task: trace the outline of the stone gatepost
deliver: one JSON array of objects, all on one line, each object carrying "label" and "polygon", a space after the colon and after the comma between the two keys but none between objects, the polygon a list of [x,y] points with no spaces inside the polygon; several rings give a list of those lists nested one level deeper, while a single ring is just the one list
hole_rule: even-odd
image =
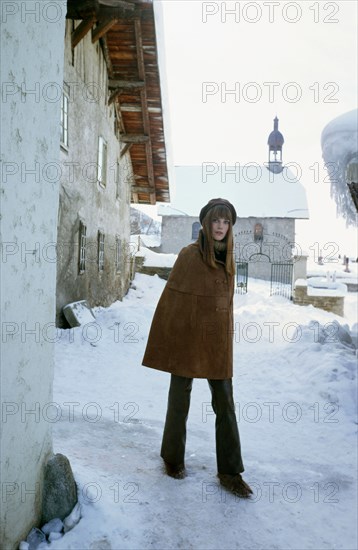
[{"label": "stone gatepost", "polygon": [[293,256],[293,285],[294,285],[297,279],[306,279],[307,277],[307,261],[308,255],[302,254],[298,255]]}]

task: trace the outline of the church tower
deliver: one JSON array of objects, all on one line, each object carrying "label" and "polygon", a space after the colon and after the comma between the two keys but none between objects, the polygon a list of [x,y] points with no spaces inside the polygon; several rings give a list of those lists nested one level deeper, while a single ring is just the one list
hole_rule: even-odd
[{"label": "church tower", "polygon": [[284,141],[283,135],[281,133],[278,129],[278,124],[279,120],[276,115],[274,122],[274,130],[270,134],[268,139],[269,153],[268,163],[267,167],[271,172],[276,173],[281,173],[283,169],[282,162],[282,148]]}]

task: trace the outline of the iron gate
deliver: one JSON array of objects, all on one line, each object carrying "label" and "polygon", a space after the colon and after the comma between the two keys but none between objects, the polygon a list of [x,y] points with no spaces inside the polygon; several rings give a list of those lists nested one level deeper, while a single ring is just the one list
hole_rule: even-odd
[{"label": "iron gate", "polygon": [[271,274],[270,295],[281,295],[288,298],[288,299],[292,299],[293,275],[293,262],[283,262],[279,263],[271,263]]},{"label": "iron gate", "polygon": [[242,294],[247,293],[248,281],[248,262],[237,262],[236,265],[236,292]]}]

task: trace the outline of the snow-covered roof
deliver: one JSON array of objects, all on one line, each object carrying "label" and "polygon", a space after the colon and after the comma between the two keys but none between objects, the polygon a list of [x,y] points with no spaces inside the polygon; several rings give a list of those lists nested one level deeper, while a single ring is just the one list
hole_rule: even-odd
[{"label": "snow-covered roof", "polygon": [[[328,123],[324,128],[322,132],[321,139],[322,146],[330,134],[335,134],[339,132],[348,132],[352,133],[356,135],[358,130],[358,109],[353,110],[345,113],[337,117]],[[355,149],[357,146],[357,139],[355,135]]]},{"label": "snow-covered roof", "polygon": [[175,190],[172,194],[172,202],[171,207],[161,207],[158,211],[158,215],[181,215],[198,216],[201,208],[211,199],[219,197],[227,199],[234,204],[239,217],[270,217],[308,219],[309,215],[305,189],[288,167],[284,167],[282,172],[277,174],[271,172],[265,165],[253,164],[221,167],[212,163],[194,166],[176,166],[175,171]]},{"label": "snow-covered roof", "polygon": [[[187,213],[172,207],[172,206],[158,203],[158,215],[163,216],[186,216],[190,214],[187,214]],[[194,215],[197,216],[197,214]]]},{"label": "snow-covered roof", "polygon": [[[325,164],[327,168],[330,181],[331,195],[336,201],[337,209],[337,213],[341,216],[345,218],[347,225],[357,226],[357,213],[352,196],[347,185],[348,179],[346,178],[354,177],[352,164],[357,162],[358,152],[358,110],[352,110],[337,117],[328,123],[324,128],[321,135],[321,140],[322,152]],[[347,169],[350,164],[351,167],[348,173]]]}]

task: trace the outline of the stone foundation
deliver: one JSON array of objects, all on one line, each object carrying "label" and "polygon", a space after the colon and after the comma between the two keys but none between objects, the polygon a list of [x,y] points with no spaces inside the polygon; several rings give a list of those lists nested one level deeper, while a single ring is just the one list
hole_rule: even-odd
[{"label": "stone foundation", "polygon": [[152,275],[152,276],[156,274],[161,278],[165,280],[168,280],[169,275],[172,269],[173,268],[163,267],[148,266],[144,266],[139,270],[138,271],[147,275]]},{"label": "stone foundation", "polygon": [[149,266],[144,266],[144,257],[136,256],[135,259],[135,272],[141,273],[152,276],[156,274],[162,279],[167,280],[172,269],[172,267]]},{"label": "stone foundation", "polygon": [[300,305],[313,305],[313,306],[333,313],[343,317],[344,315],[344,296],[320,295],[308,295],[307,281],[297,280],[295,286],[294,290],[293,303]]}]

